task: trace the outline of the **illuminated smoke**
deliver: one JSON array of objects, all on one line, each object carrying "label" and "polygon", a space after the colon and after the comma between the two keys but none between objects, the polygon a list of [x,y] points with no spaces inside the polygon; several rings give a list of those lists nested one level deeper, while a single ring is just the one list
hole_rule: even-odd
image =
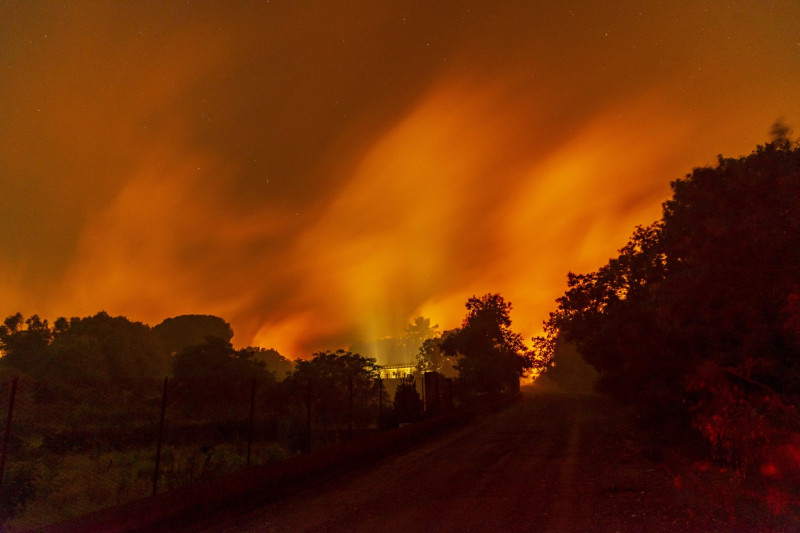
[{"label": "illuminated smoke", "polygon": [[[464,313],[463,304],[473,293],[500,292],[514,304],[513,318],[517,329],[529,337],[535,334],[564,286],[566,271],[595,268],[621,247],[636,224],[654,221],[676,170],[663,162],[684,133],[667,114],[653,112],[664,104],[653,98],[630,103],[625,109],[610,109],[594,117],[554,146],[539,150],[537,143],[548,143],[548,125],[523,121],[518,111],[527,104],[510,98],[503,86],[444,81],[430,90],[410,112],[372,141],[362,140],[354,161],[341,162],[336,178],[342,184],[300,219],[296,214],[268,209],[242,214],[225,201],[225,185],[237,170],[205,154],[167,145],[148,156],[103,211],[89,220],[63,296],[75,313],[92,313],[98,301],[112,311],[154,323],[174,314],[201,312],[219,314],[233,323],[237,343],[273,346],[294,358],[318,350],[398,334],[414,316],[425,315],[444,328],[457,327]],[[651,119],[642,125],[643,112]]]},{"label": "illuminated smoke", "polygon": [[[563,10],[558,4],[466,5],[456,25],[449,4],[422,3],[418,6],[367,2],[358,18],[324,2],[310,9],[262,4],[237,9],[226,4],[179,5],[161,10],[138,6],[52,6],[46,17],[15,15],[0,41],[10,46],[0,100],[16,103],[3,111],[0,170],[12,178],[0,197],[0,218],[14,230],[3,233],[4,256],[0,258],[0,290],[7,313],[82,316],[102,310],[154,324],[181,313],[214,313],[232,322],[235,344],[273,346],[290,357],[399,334],[416,315],[428,316],[444,330],[460,325],[467,297],[498,291],[513,304],[514,329],[534,336],[564,288],[567,271],[595,270],[623,245],[635,226],[655,220],[672,181],[721,153],[735,155],[751,149],[778,114],[790,115],[798,84],[781,65],[797,55],[781,32],[795,29],[790,19],[780,25],[758,5],[748,8],[753,30],[729,24],[742,14],[687,7],[688,16],[668,16],[665,5],[624,17],[602,9]],[[598,18],[619,30],[598,32]],[[530,32],[531,20],[543,31]]]},{"label": "illuminated smoke", "polygon": [[[664,156],[684,134],[667,115],[653,112],[660,103],[654,99],[638,101],[625,110],[612,109],[596,117],[550,153],[536,150],[537,135],[547,138],[546,125],[521,123],[516,112],[523,103],[507,100],[500,88],[455,83],[438,85],[411,112],[363,151],[352,175],[326,204],[315,224],[304,231],[294,249],[290,263],[302,271],[292,301],[296,313],[266,321],[255,342],[283,346],[291,353],[302,353],[313,330],[327,336],[340,331],[353,338],[370,340],[397,334],[416,315],[428,316],[444,327],[459,326],[467,296],[498,290],[516,305],[513,318],[527,337],[535,334],[564,286],[567,270],[599,265],[623,245],[635,225],[658,218],[660,202],[666,197],[669,173],[677,170],[663,163]],[[652,122],[641,125],[641,112],[648,112]]]}]

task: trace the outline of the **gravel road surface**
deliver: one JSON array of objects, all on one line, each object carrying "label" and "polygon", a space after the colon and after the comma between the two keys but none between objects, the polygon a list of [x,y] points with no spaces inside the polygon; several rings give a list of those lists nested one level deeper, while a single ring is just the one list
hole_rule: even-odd
[{"label": "gravel road surface", "polygon": [[192,531],[237,532],[352,531],[499,532],[530,531],[558,532],[671,531],[755,531],[794,530],[800,523],[791,517],[773,518],[736,480],[732,473],[710,463],[693,461],[674,451],[662,451],[634,424],[631,413],[609,399],[594,395],[547,393],[529,389],[520,403],[447,433],[412,450],[305,489],[299,493],[235,517],[219,517],[196,527]]}]

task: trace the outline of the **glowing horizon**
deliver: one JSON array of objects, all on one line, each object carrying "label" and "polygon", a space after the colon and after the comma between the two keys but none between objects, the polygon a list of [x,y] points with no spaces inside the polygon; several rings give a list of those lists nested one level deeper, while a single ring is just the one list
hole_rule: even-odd
[{"label": "glowing horizon", "polygon": [[460,325],[468,297],[497,291],[513,304],[513,328],[530,340],[565,288],[567,271],[585,272],[600,267],[622,247],[636,226],[657,220],[672,181],[722,155],[741,156],[767,140],[770,124],[780,117],[799,125],[800,71],[793,29],[800,25],[800,8],[787,2],[772,13],[753,1],[735,10],[715,2],[707,8],[624,5],[611,14],[598,1],[577,9],[524,2],[447,6],[363,4],[345,11],[330,5],[225,7],[216,5],[151,9],[90,2],[56,8],[17,8],[2,26],[0,49],[7,50],[0,86],[0,102],[12,102],[0,126],[0,162],[4,232],[0,233],[0,292],[3,317],[18,312],[50,318],[90,315],[102,310],[153,325],[178,314],[216,314],[233,324],[235,345],[273,347],[291,358],[395,335],[420,314],[446,330]]}]

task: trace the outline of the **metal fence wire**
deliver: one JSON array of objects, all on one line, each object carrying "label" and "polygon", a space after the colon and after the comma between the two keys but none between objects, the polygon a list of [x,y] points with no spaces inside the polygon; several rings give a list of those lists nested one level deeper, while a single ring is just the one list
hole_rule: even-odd
[{"label": "metal fence wire", "polygon": [[51,522],[119,504],[254,466],[268,463],[447,411],[459,403],[453,392],[453,381],[429,372],[420,379],[356,380],[334,383],[310,379],[298,387],[296,383],[220,378],[51,382],[16,376],[0,382],[0,400],[6,412],[0,460],[0,493],[3,524],[10,521],[23,527],[42,525],[33,517],[42,517]]}]

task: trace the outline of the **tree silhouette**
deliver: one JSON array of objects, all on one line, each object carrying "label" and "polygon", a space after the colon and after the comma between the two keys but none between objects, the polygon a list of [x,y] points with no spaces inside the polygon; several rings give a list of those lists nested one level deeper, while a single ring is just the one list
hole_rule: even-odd
[{"label": "tree silhouette", "polygon": [[167,352],[174,355],[186,348],[203,343],[207,337],[213,336],[230,343],[234,334],[230,325],[222,318],[211,315],[181,315],[176,317],[166,319],[159,324],[153,327],[153,331],[157,334],[162,341]]},{"label": "tree silhouette", "polygon": [[406,353],[411,354],[416,354],[421,348],[424,342],[429,339],[435,338],[439,337],[438,324],[431,325],[431,320],[427,317],[417,316],[414,321],[406,327],[405,334],[403,338],[403,343],[406,349]]},{"label": "tree silhouette", "polygon": [[[644,407],[650,414],[693,415],[696,420],[722,420],[727,416],[707,409],[723,409],[724,402],[710,401],[726,391],[751,391],[752,397],[764,399],[764,390],[796,405],[800,396],[800,342],[795,327],[800,270],[800,149],[786,138],[788,128],[779,128],[776,141],[759,148],[748,156],[735,159],[719,157],[715,168],[696,168],[688,177],[672,182],[673,197],[663,204],[663,219],[650,226],[638,228],[619,256],[593,273],[568,276],[569,287],[548,322],[551,339],[557,335],[576,345],[585,359],[600,371],[604,389]],[[732,393],[730,401],[750,402]],[[749,412],[761,410],[754,399]],[[729,404],[727,413],[736,411]]]},{"label": "tree silhouette", "polygon": [[47,321],[39,318],[38,315],[33,315],[25,320],[22,314],[18,313],[6,318],[0,329],[0,349],[3,353],[2,364],[12,367],[33,377],[41,377],[48,371],[51,361],[48,351],[49,346],[53,338],[53,334]]},{"label": "tree silhouette", "polygon": [[[197,324],[191,320],[164,321],[167,325],[160,330],[165,336],[157,336],[153,328],[139,322],[134,322],[122,316],[113,317],[104,311],[94,315],[82,318],[58,318],[51,329],[47,321],[35,315],[26,319],[18,313],[7,318],[0,328],[0,349],[4,355],[1,361],[4,366],[10,366],[37,379],[62,380],[121,380],[133,378],[150,378],[163,377],[170,369],[170,357],[161,339],[165,338],[174,346],[188,340],[189,336],[169,335],[172,324]],[[212,316],[210,321],[204,321],[207,330],[221,334],[229,340],[233,336],[228,325],[221,319]],[[199,328],[182,328],[196,334]]]},{"label": "tree silhouette", "polygon": [[103,347],[99,340],[89,335],[75,335],[62,333],[56,337],[48,349],[51,362],[44,374],[44,378],[72,381],[96,381],[109,379],[109,368],[103,352]]},{"label": "tree silhouette", "polygon": [[395,414],[399,423],[416,422],[422,417],[422,404],[421,399],[416,387],[414,378],[410,377],[403,379],[396,389],[393,401],[393,406]]},{"label": "tree silhouette", "polygon": [[265,370],[273,374],[277,380],[283,380],[291,373],[294,368],[293,362],[284,357],[275,349],[268,349],[257,347],[249,347],[242,349],[246,352],[250,353],[253,361],[263,363]]},{"label": "tree silhouette", "polygon": [[449,330],[444,332],[441,337],[430,338],[424,341],[420,347],[416,357],[417,363],[416,365],[419,372],[437,372],[449,377],[454,377],[458,374],[454,367],[457,362],[455,357],[448,357],[443,350],[441,345],[444,340],[458,330]]},{"label": "tree silhouette", "polygon": [[796,211],[800,201],[800,150],[786,141],[761,147],[748,157],[733,159],[719,158],[717,168],[696,169],[690,177],[673,183],[674,197],[665,204],[663,238],[669,277],[658,293],[665,323],[673,334],[694,351],[698,359],[707,359],[783,392],[796,395],[800,392],[798,343],[784,328],[793,294],[797,293],[800,276],[800,217]]},{"label": "tree silhouette", "polygon": [[93,316],[82,318],[71,318],[67,326],[60,322],[60,331],[55,337],[54,348],[71,341],[74,346],[75,338],[94,339],[99,345],[107,378],[112,379],[143,378],[155,378],[163,376],[170,368],[169,357],[150,327],[140,322],[134,322],[123,316],[112,317],[105,312],[99,312]]},{"label": "tree silhouette", "polygon": [[532,356],[526,351],[521,335],[512,331],[510,315],[511,303],[506,301],[498,294],[487,294],[479,298],[473,296],[467,301],[466,306],[468,312],[461,328],[454,331],[442,341],[441,348],[448,357],[459,357],[457,367],[460,377],[467,389],[482,395],[492,395],[517,392],[519,388],[519,380],[533,365]]},{"label": "tree silhouette", "polygon": [[204,413],[216,416],[233,415],[245,405],[250,393],[249,383],[256,378],[261,384],[274,382],[273,375],[265,370],[264,363],[255,359],[253,350],[235,350],[229,342],[214,336],[208,336],[204,342],[185,348],[174,358],[174,374],[176,394],[185,410],[195,414]]}]

